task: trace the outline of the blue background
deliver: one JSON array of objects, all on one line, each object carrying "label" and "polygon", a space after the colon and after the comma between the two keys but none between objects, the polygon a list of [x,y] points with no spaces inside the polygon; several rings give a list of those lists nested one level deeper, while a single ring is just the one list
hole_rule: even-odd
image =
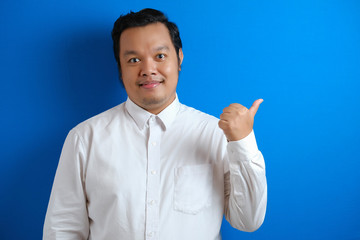
[{"label": "blue background", "polygon": [[179,26],[185,55],[178,90],[180,101],[218,117],[223,108],[235,101],[249,107],[254,100],[261,97],[264,101],[256,115],[255,130],[259,147],[265,156],[268,182],[268,208],[264,225],[256,233],[244,233],[233,229],[225,222],[222,228],[223,239],[360,239],[360,176],[359,172],[360,114],[360,5],[360,1],[330,0],[266,1],[254,0],[220,1],[151,1],[137,0],[117,1],[61,0],[17,1],[1,0],[0,5],[0,58],[1,100],[0,207],[0,239],[41,239],[43,223],[53,180],[62,146],[68,131],[78,123],[126,100],[126,93],[119,83],[110,34],[113,23],[120,14],[150,6],[162,10]]}]

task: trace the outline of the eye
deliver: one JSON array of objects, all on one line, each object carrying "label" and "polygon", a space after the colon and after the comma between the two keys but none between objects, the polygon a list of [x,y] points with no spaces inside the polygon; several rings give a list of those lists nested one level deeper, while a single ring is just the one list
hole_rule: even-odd
[{"label": "eye", "polygon": [[131,63],[135,63],[141,61],[137,58],[131,58],[131,60],[130,58],[128,62]]},{"label": "eye", "polygon": [[159,59],[165,59],[165,54],[158,54],[156,57]]}]

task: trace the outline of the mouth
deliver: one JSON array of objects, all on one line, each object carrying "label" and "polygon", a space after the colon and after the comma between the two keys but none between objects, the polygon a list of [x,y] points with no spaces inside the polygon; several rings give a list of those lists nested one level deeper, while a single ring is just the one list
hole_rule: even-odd
[{"label": "mouth", "polygon": [[149,89],[155,88],[164,82],[164,80],[146,80],[144,81],[140,81],[138,84],[138,86],[142,88]]}]

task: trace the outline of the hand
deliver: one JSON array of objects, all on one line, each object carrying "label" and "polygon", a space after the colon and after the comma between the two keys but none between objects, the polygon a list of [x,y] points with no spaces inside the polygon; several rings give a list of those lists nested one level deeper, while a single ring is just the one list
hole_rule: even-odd
[{"label": "hand", "polygon": [[218,124],[223,131],[228,141],[235,141],[240,140],[244,138],[251,133],[253,128],[254,118],[257,111],[260,105],[263,101],[263,99],[259,99],[254,101],[253,105],[248,109],[240,104],[236,103],[231,104],[227,107],[223,109],[223,113],[220,116],[220,120]]}]

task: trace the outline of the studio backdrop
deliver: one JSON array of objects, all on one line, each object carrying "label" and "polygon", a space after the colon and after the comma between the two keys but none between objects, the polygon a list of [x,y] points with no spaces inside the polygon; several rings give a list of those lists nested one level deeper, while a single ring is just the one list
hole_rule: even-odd
[{"label": "studio backdrop", "polygon": [[183,43],[184,59],[177,92],[181,102],[218,117],[224,107],[236,102],[248,107],[258,98],[265,99],[256,116],[254,128],[259,148],[265,157],[268,186],[268,205],[264,223],[258,231],[251,233],[236,231],[225,220],[221,229],[223,240],[248,239],[334,239],[351,240],[360,239],[360,155],[359,151],[360,137],[360,2],[347,0],[312,0],[284,1],[241,0],[225,1],[169,1],[121,0],[87,1],[62,0],[19,1],[1,0],[0,5],[0,95],[1,117],[0,186],[1,195],[0,240],[41,239],[44,220],[51,189],[63,143],[68,132],[79,123],[126,100],[126,92],[120,83],[112,48],[111,31],[114,21],[122,14],[148,7],[159,9],[178,25]]}]

